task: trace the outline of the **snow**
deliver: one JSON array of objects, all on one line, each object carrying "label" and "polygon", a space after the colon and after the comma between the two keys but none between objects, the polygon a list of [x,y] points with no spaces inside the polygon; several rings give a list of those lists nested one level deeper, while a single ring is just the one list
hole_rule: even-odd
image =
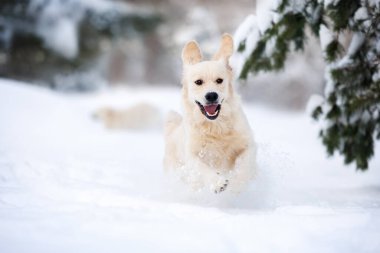
[{"label": "snow", "polygon": [[330,5],[335,6],[340,2],[338,1],[342,1],[340,0],[324,0],[324,7],[326,8],[330,6]]},{"label": "snow", "polygon": [[271,57],[273,54],[275,52],[277,43],[276,42],[276,38],[272,37],[274,38],[269,39],[265,46],[265,54],[267,57]]},{"label": "snow", "polygon": [[292,11],[297,13],[298,12],[302,12],[305,8],[305,4],[306,6],[307,1],[303,0],[291,0],[290,2],[289,0],[289,5]]},{"label": "snow", "polygon": [[278,8],[279,3],[276,1],[272,1],[258,0],[256,4],[257,25],[261,33],[263,33],[270,27],[275,15],[278,19],[278,15],[276,15],[275,14],[274,10]]},{"label": "snow", "polygon": [[324,101],[324,99],[321,95],[317,94],[313,94],[309,99],[306,108],[306,113],[307,115],[311,115],[315,108],[322,105]]},{"label": "snow", "polygon": [[[249,34],[255,31],[256,34],[257,32],[257,37],[259,36],[259,32],[258,32],[256,27],[257,25],[257,19],[255,15],[250,15],[245,18],[245,19],[239,26],[236,31],[234,35],[234,43],[236,44],[233,46],[237,49],[239,46],[239,44],[247,38]],[[247,44],[248,47],[251,44]]]},{"label": "snow", "polygon": [[353,63],[353,58],[357,52],[363,44],[365,40],[365,34],[364,34],[360,32],[355,32],[352,37],[349,47],[348,47],[346,55],[343,57],[337,62],[331,63],[330,66],[332,68],[343,68]]},{"label": "snow", "polygon": [[[39,0],[32,0],[28,6],[28,12],[33,13],[41,11],[38,17],[38,23],[36,28],[36,32],[41,38],[47,48],[68,59],[76,58],[78,51],[78,24],[83,15],[82,10],[78,4],[77,6],[78,1],[72,0],[68,2],[68,6],[65,9],[60,1],[55,0],[47,2]],[[75,8],[68,14],[68,7]]]},{"label": "snow", "polygon": [[364,36],[366,35],[360,32],[355,32],[351,40],[349,47],[347,51],[347,55],[352,56],[354,56],[356,53],[360,48],[364,42],[366,37]]},{"label": "snow", "polygon": [[354,20],[357,21],[368,19],[368,13],[367,8],[363,7],[359,8],[355,13],[354,16]]},{"label": "snow", "polygon": [[[245,48],[243,52],[239,52],[233,56],[232,60],[232,64],[236,72],[236,73],[240,73],[245,61],[248,58],[255,47],[261,35],[268,29],[272,22],[275,22],[279,20],[280,16],[276,13],[274,11],[279,4],[275,1],[257,1],[257,6],[256,15],[248,15],[245,19],[239,26],[236,30],[234,35],[235,51],[238,49],[241,42],[245,41]],[[272,41],[267,45],[266,52],[268,55],[272,55],[276,41]]]},{"label": "snow", "polygon": [[378,7],[379,9],[380,6],[380,2],[377,0],[368,0],[368,3],[370,7]]},{"label": "snow", "polygon": [[378,67],[377,71],[373,74],[372,79],[374,82],[380,81],[380,67]]},{"label": "snow", "polygon": [[[255,48],[260,38],[270,26],[274,22],[278,22],[281,16],[277,13],[273,11],[278,7],[279,3],[276,1],[265,1],[261,0],[256,2],[256,15],[248,15],[245,19],[239,26],[236,30],[234,35],[235,51],[239,48],[240,43],[245,42],[245,48],[242,52],[238,52],[231,57],[231,62],[232,66],[236,73],[240,73],[246,61],[250,56],[250,55]],[[266,55],[270,55],[273,54],[275,48],[276,42],[275,40],[271,40],[266,46],[265,51]]]},{"label": "snow", "polygon": [[380,41],[377,41],[376,44],[375,48],[377,53],[380,53]]},{"label": "snow", "polygon": [[254,15],[248,15],[245,19],[239,26],[234,35],[234,47],[236,52],[241,42],[245,41],[245,48],[243,52],[238,52],[234,54],[231,58],[231,64],[235,72],[236,73],[240,73],[243,67],[245,62],[249,57],[251,53],[256,46],[257,43],[260,38],[260,32],[257,25],[257,17]]},{"label": "snow", "polygon": [[179,88],[150,88],[105,90],[87,95],[63,95],[10,80],[0,79],[0,251],[5,253],[22,252],[260,252],[380,252],[380,166],[379,147],[375,148],[377,157],[370,162],[370,170],[364,173],[355,172],[352,166],[345,167],[340,157],[326,158],[325,150],[317,138],[318,128],[306,114],[272,110],[255,104],[245,104],[244,108],[259,146],[258,160],[259,168],[258,176],[246,191],[238,195],[192,192],[174,178],[164,174],[162,166],[163,148],[163,139],[161,131],[108,131],[90,117],[92,112],[101,106],[108,105],[127,107],[143,101],[156,106],[164,113],[171,109],[179,110]]},{"label": "snow", "polygon": [[64,57],[68,59],[72,59],[76,57],[78,53],[78,34],[77,24],[71,20],[67,18],[60,18],[50,22],[42,22],[42,24],[38,26],[38,33],[43,39],[47,47]]},{"label": "snow", "polygon": [[[71,60],[77,56],[79,48],[79,25],[85,16],[86,12],[93,12],[97,14],[107,15],[111,18],[119,13],[126,14],[130,13],[135,14],[143,14],[147,11],[138,10],[129,4],[125,3],[103,0],[65,0],[67,1],[55,0],[48,1],[42,0],[31,0],[27,6],[27,11],[33,16],[38,16],[36,30],[36,34],[41,37],[46,47],[63,57]],[[93,19],[101,29],[104,25],[102,19]],[[5,38],[8,42],[11,38]]]},{"label": "snow", "polygon": [[332,32],[324,25],[321,25],[320,27],[319,36],[320,40],[321,48],[325,50],[327,47],[334,39]]}]

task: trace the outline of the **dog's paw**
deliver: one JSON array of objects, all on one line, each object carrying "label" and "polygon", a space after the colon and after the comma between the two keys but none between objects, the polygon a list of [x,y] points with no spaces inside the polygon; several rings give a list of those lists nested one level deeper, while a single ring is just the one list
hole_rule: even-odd
[{"label": "dog's paw", "polygon": [[219,183],[218,186],[214,189],[214,193],[217,194],[222,192],[225,191],[229,183],[229,181],[230,180],[226,179],[225,180],[221,182],[221,186]]}]

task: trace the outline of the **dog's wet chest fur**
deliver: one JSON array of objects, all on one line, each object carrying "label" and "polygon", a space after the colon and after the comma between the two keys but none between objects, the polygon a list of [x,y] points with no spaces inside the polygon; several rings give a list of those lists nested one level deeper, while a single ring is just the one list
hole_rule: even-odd
[{"label": "dog's wet chest fur", "polygon": [[236,160],[248,147],[248,143],[247,138],[233,130],[226,133],[221,134],[203,133],[199,133],[198,137],[190,140],[190,144],[192,153],[208,166],[217,170],[229,170],[234,168]]}]

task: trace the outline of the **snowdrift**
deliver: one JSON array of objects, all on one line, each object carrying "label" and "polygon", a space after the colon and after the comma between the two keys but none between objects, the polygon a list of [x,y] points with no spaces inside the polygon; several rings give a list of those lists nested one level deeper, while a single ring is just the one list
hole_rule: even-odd
[{"label": "snowdrift", "polygon": [[158,107],[163,115],[170,109],[179,110],[179,90],[162,88],[146,88],[104,91],[88,95],[60,95],[47,90],[0,78],[0,252],[248,252],[380,252],[380,149],[375,150],[377,157],[371,161],[370,170],[364,173],[355,172],[354,167],[344,167],[339,156],[327,159],[323,147],[317,138],[318,128],[306,114],[274,111],[257,105],[245,104],[245,110],[259,146],[258,160],[259,174],[248,190],[238,195],[221,194],[217,195],[200,192],[191,192],[179,182],[164,173],[162,168],[163,140],[160,128],[149,131],[108,131],[91,118],[91,113],[104,104],[122,108],[141,102],[148,102]]}]

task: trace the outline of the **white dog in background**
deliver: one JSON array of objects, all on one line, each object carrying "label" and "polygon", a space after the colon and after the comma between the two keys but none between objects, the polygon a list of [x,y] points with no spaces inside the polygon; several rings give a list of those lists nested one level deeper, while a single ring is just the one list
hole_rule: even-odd
[{"label": "white dog in background", "polygon": [[158,128],[162,125],[161,113],[156,107],[150,104],[144,103],[138,103],[128,108],[118,109],[110,107],[102,107],[97,110],[92,114],[93,118],[98,120],[102,122],[107,129],[118,130],[136,130],[153,129]]},{"label": "white dog in background", "polygon": [[183,70],[182,90],[183,116],[175,112],[170,112],[165,127],[165,149],[164,166],[166,170],[173,170],[179,172],[183,180],[188,183],[195,189],[207,188],[216,193],[226,190],[234,192],[239,192],[255,174],[256,164],[256,148],[250,127],[241,107],[240,99],[233,88],[233,73],[229,63],[229,59],[233,52],[233,39],[229,34],[223,34],[221,42],[221,46],[211,61],[202,61],[202,56],[199,46],[195,41],[191,41],[186,44],[182,52]]}]

